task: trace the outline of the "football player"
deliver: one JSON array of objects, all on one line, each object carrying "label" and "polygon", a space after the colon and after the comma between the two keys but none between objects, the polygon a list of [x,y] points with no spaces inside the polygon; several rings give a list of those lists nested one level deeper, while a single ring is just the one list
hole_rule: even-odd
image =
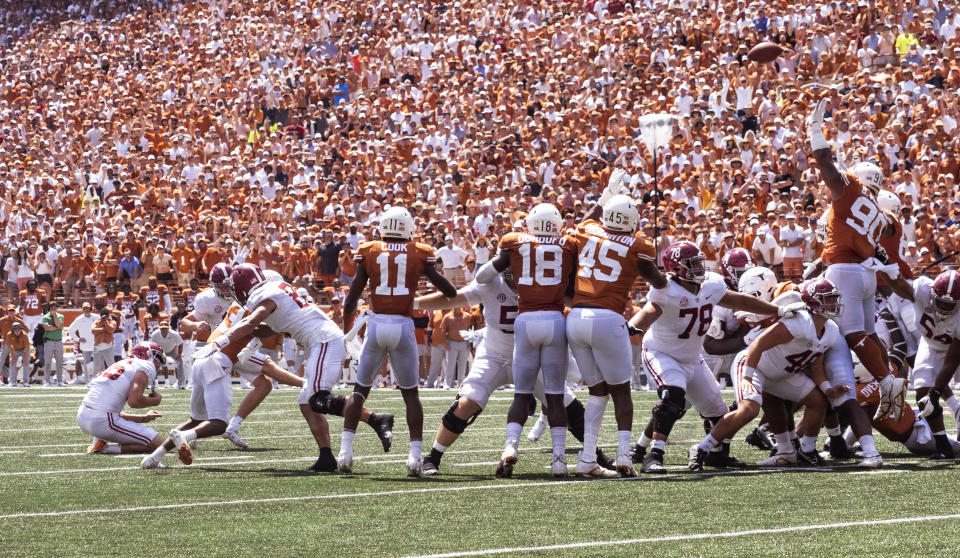
[{"label": "football player", "polygon": [[[741,428],[758,416],[761,409],[764,394],[771,394],[781,399],[805,405],[801,444],[801,454],[806,462],[815,463],[819,460],[816,443],[827,405],[824,395],[835,396],[837,391],[849,390],[852,386],[833,386],[828,382],[824,368],[824,355],[840,336],[838,327],[830,320],[840,308],[840,293],[827,279],[821,279],[804,286],[802,297],[807,310],[799,312],[792,316],[780,319],[778,323],[764,330],[735,360],[734,385],[737,401],[737,408],[723,416],[700,443],[690,448],[688,467],[694,471],[702,470],[708,453],[720,445],[720,440],[729,439]],[[797,465],[797,455],[787,432],[774,432],[777,446],[777,454],[757,464],[763,466]],[[805,375],[809,366],[810,376]],[[818,384],[823,392],[816,390]]]},{"label": "football player", "polygon": [[206,342],[211,333],[221,322],[231,304],[232,296],[229,283],[232,267],[225,263],[218,263],[211,270],[209,276],[209,287],[198,292],[193,301],[193,307],[189,314],[180,321],[179,327],[181,334],[187,337],[192,336],[196,350],[202,347]]},{"label": "football player", "polygon": [[88,384],[88,390],[78,410],[77,421],[81,430],[95,437],[87,453],[107,454],[126,453],[147,453],[161,445],[162,439],[155,430],[143,425],[163,416],[157,410],[151,410],[141,415],[122,412],[125,405],[135,408],[155,407],[161,403],[161,395],[151,388],[155,380],[157,368],[164,363],[163,350],[153,342],[141,342],[133,347],[129,358],[116,363],[96,375]]},{"label": "football player", "polygon": [[344,411],[344,422],[338,466],[341,472],[350,473],[353,466],[353,441],[363,406],[377,373],[388,356],[405,404],[407,422],[410,433],[410,451],[407,462],[407,476],[420,476],[422,464],[422,437],[423,413],[418,394],[419,380],[419,360],[412,316],[413,302],[420,277],[424,276],[446,296],[455,297],[458,290],[435,268],[436,256],[432,247],[412,241],[416,232],[414,220],[405,208],[395,206],[381,213],[379,227],[382,240],[367,241],[358,247],[355,257],[357,270],[344,304],[344,323],[346,330],[352,327],[360,297],[369,282],[371,308],[375,315],[367,321],[365,339],[359,360],[355,388]]},{"label": "football player", "polygon": [[727,413],[728,409],[716,380],[702,358],[704,339],[712,321],[713,307],[717,305],[730,307],[761,315],[790,316],[803,307],[802,302],[780,307],[758,298],[729,290],[721,275],[706,271],[704,264],[705,256],[696,245],[687,240],[670,244],[664,252],[663,260],[670,277],[665,286],[651,288],[646,306],[631,320],[631,326],[644,331],[643,358],[648,376],[657,387],[660,400],[653,410],[654,426],[652,448],[643,459],[642,472],[666,473],[663,462],[665,444],[674,424],[685,411],[688,394],[693,405],[707,421],[715,424]]},{"label": "football player", "polygon": [[21,303],[22,319],[25,325],[27,335],[32,338],[35,329],[41,322],[47,300],[43,290],[38,290],[37,280],[29,279],[26,283],[26,289],[19,292],[19,295]]},{"label": "football player", "polygon": [[515,389],[514,399],[508,412],[505,447],[495,473],[496,478],[510,478],[518,456],[519,438],[530,408],[534,401],[533,393],[541,368],[543,372],[543,381],[553,448],[552,473],[554,477],[566,477],[568,473],[565,455],[567,420],[563,402],[567,367],[567,344],[563,302],[576,257],[576,249],[567,237],[560,236],[564,220],[555,206],[544,203],[534,207],[525,219],[526,233],[508,233],[501,239],[499,253],[478,271],[476,281],[481,284],[489,283],[495,275],[509,268],[517,284],[519,309],[514,326],[514,343],[512,365]]},{"label": "football player", "polygon": [[[640,276],[654,287],[663,287],[667,282],[656,266],[653,246],[636,232],[639,218],[636,204],[628,195],[617,194],[616,181],[612,182],[569,239],[579,253],[574,286],[573,308],[567,318],[567,338],[581,375],[590,390],[585,412],[584,447],[579,457],[575,474],[582,477],[636,476],[630,456],[633,414],[633,405],[630,387],[632,367],[632,352],[624,312],[636,277]],[[603,415],[609,397],[613,399],[618,432],[618,453],[615,463],[617,471],[611,471],[597,464],[596,447]]]},{"label": "football player", "polygon": [[894,377],[890,372],[874,326],[876,282],[876,271],[881,270],[892,282],[900,276],[897,265],[885,265],[887,256],[878,242],[887,220],[875,199],[882,186],[883,178],[880,168],[869,162],[859,162],[849,171],[841,171],[834,162],[832,150],[824,137],[822,128],[827,101],[822,99],[808,118],[808,132],[813,155],[823,180],[830,192],[832,202],[826,214],[826,237],[822,259],[827,268],[824,276],[839,288],[845,301],[841,312],[835,319],[850,346],[867,369],[881,384],[881,398],[880,415],[891,410],[896,416],[902,409],[901,403],[907,380]]}]

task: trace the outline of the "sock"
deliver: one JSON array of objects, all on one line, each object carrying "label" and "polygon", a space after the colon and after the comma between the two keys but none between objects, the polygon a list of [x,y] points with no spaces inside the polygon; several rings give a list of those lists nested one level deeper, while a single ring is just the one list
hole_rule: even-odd
[{"label": "sock", "polygon": [[522,426],[520,423],[512,422],[508,422],[506,429],[506,434],[505,449],[512,448],[514,449],[518,447],[520,434],[522,430]]},{"label": "sock", "polygon": [[422,455],[422,440],[410,440],[410,456],[416,459],[421,459]]},{"label": "sock", "polygon": [[567,431],[567,427],[550,427],[550,431],[552,443],[553,453],[554,456],[563,456],[565,453],[565,444]]},{"label": "sock", "polygon": [[666,440],[656,440],[656,439],[652,441],[651,448],[651,453],[657,453],[661,454],[665,453],[665,446]]},{"label": "sock", "polygon": [[352,457],[353,443],[355,435],[355,431],[343,430],[341,437],[341,447],[340,452],[341,456],[348,456]]},{"label": "sock", "polygon": [[653,440],[644,433],[642,433],[636,445],[643,448],[648,448]]},{"label": "sock", "polygon": [[596,450],[600,427],[608,398],[607,396],[597,396],[589,395],[585,411],[585,424],[583,449],[581,453],[581,459],[588,463],[596,461]]},{"label": "sock", "polygon": [[617,434],[618,440],[618,455],[622,454],[624,455],[628,453],[630,449],[631,442],[632,436],[632,431],[626,430],[618,430]]},{"label": "sock", "polygon": [[151,457],[154,459],[159,461],[163,456],[167,454],[168,450],[162,445],[161,445],[151,453]]},{"label": "sock", "polygon": [[707,434],[707,436],[702,440],[698,446],[699,449],[709,452],[718,447],[721,444],[711,434]]},{"label": "sock", "polygon": [[121,454],[121,448],[120,444],[107,444],[101,452],[101,453],[106,454]]},{"label": "sock", "polygon": [[831,437],[840,436],[841,434],[841,430],[839,426],[835,427],[831,427],[826,429],[829,436]]},{"label": "sock", "polygon": [[788,431],[783,433],[775,433],[774,437],[776,444],[777,449],[777,453],[793,453],[794,449]]},{"label": "sock", "polygon": [[788,431],[790,441],[796,440],[799,438],[795,429]]},{"label": "sock", "polygon": [[245,419],[236,415],[230,420],[227,429],[234,432],[238,432],[240,426]]},{"label": "sock", "polygon": [[951,412],[952,416],[957,416],[957,412],[960,407],[960,402],[955,395],[951,395],[950,397],[944,400]]},{"label": "sock", "polygon": [[815,451],[818,438],[817,436],[803,436],[801,439],[801,451],[805,452]]},{"label": "sock", "polygon": [[874,439],[872,435],[864,435],[859,438],[860,445],[863,453],[865,457],[873,457],[879,454],[875,445]]}]

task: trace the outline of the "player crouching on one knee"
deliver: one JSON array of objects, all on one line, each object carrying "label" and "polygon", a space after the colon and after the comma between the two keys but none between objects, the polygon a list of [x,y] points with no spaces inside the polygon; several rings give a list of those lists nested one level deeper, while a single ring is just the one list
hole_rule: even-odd
[{"label": "player crouching on one knee", "polygon": [[153,409],[142,416],[122,412],[125,404],[133,408],[145,408],[159,405],[162,396],[151,388],[148,394],[143,393],[155,382],[156,370],[164,361],[163,351],[156,343],[141,342],[132,349],[130,358],[117,362],[95,376],[88,386],[88,391],[79,408],[77,420],[81,430],[95,437],[87,452],[96,454],[141,453],[149,452],[161,445],[163,438],[153,429],[142,425],[163,416]]}]

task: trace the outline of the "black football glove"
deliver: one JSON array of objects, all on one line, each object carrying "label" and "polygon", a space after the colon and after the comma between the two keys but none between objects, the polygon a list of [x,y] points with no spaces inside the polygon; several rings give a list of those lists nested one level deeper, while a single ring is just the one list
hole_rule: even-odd
[{"label": "black football glove", "polygon": [[643,336],[645,332],[645,331],[629,324],[628,323],[627,327],[629,335],[632,336],[638,335]]}]

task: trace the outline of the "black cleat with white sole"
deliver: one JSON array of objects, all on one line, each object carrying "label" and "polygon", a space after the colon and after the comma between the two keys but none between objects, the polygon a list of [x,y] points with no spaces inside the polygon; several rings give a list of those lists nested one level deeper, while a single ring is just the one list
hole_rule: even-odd
[{"label": "black cleat with white sole", "polygon": [[389,452],[392,444],[392,431],[394,423],[394,415],[383,413],[372,413],[369,419],[369,425],[376,433],[382,445],[384,452]]},{"label": "black cleat with white sole", "polygon": [[421,471],[421,475],[426,476],[434,476],[439,474],[439,469],[438,467],[429,456],[423,459]]},{"label": "black cleat with white sole", "polygon": [[316,462],[305,470],[308,472],[320,473],[325,472],[337,472],[338,468],[337,462],[330,449],[331,448],[322,448]]},{"label": "black cleat with white sole", "polygon": [[641,473],[662,474],[667,473],[667,469],[663,466],[663,452],[652,451],[643,458],[641,469]]}]

